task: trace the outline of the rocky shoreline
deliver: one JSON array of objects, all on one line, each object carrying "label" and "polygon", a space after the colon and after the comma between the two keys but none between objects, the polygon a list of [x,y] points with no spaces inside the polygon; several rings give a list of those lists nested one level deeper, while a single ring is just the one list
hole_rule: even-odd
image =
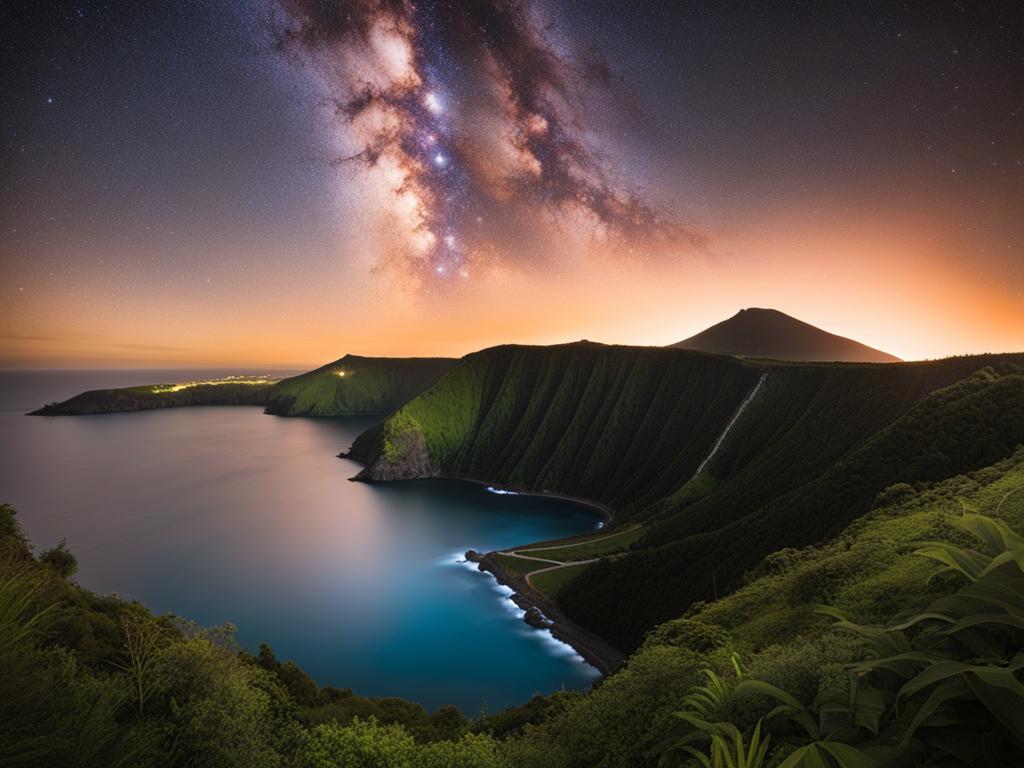
[{"label": "rocky shoreline", "polygon": [[532,626],[549,630],[554,637],[572,647],[580,656],[606,676],[613,673],[621,664],[626,656],[602,639],[571,621],[563,614],[554,601],[531,587],[524,576],[502,567],[492,553],[483,554],[470,550],[465,554],[468,561],[477,563],[479,570],[491,573],[498,582],[514,590],[510,599],[526,612],[523,620]]}]

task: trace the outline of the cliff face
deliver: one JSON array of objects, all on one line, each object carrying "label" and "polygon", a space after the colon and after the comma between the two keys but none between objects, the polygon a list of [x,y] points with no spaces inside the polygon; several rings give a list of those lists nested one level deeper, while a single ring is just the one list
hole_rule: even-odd
[{"label": "cliff face", "polygon": [[388,449],[397,436],[411,431],[420,434],[433,466],[446,476],[468,477],[534,490],[550,490],[580,495],[619,505],[655,494],[661,489],[674,490],[692,474],[717,437],[717,433],[760,377],[760,369],[728,358],[645,348],[609,347],[586,343],[553,347],[501,347],[468,356],[429,391],[413,400],[386,421],[381,431],[356,442],[353,453],[371,461],[363,477],[374,479],[399,472]]},{"label": "cliff face", "polygon": [[335,416],[385,414],[390,413],[418,394],[430,388],[456,361],[445,358],[371,358],[349,355],[311,372],[283,380],[271,389],[266,399],[266,412],[274,415],[297,416]]},{"label": "cliff face", "polygon": [[645,538],[626,556],[592,566],[558,594],[568,616],[626,650],[636,645],[646,629],[683,612],[690,603],[734,587],[762,557],[785,546],[801,546],[825,539],[868,509],[874,497],[892,483],[936,480],[997,461],[1024,440],[1024,355],[988,356],[902,364],[795,364],[755,361],[670,349],[614,347],[583,343],[553,347],[499,347],[468,356],[433,386],[355,442],[352,454],[368,462],[361,478],[379,480],[432,476],[464,477],[521,488],[585,496],[614,506],[618,521],[637,520],[648,526]]},{"label": "cliff face", "polygon": [[[423,432],[400,419],[389,421],[379,429],[370,431],[374,445],[367,450],[379,449],[380,460],[358,474],[357,479],[368,481],[385,481],[415,479],[437,477],[441,475],[440,465],[431,457]],[[359,459],[366,454],[360,454],[359,449],[354,446],[348,456]]]}]

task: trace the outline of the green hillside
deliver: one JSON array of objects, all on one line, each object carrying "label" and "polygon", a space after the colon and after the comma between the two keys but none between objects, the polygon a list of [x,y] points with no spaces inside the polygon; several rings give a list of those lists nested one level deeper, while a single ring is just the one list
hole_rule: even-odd
[{"label": "green hillside", "polygon": [[263,405],[276,379],[235,377],[229,379],[109,389],[87,391],[62,402],[49,404],[29,414],[49,416],[101,414],[150,410],[175,407],[241,405]]},{"label": "green hillside", "polygon": [[445,358],[371,358],[349,355],[305,374],[282,380],[269,391],[266,400],[266,413],[293,416],[336,416],[382,414],[390,413],[418,394],[430,388],[456,361]]},{"label": "green hillside", "polygon": [[263,405],[267,413],[278,415],[324,417],[358,415],[383,415],[393,411],[416,395],[430,388],[456,361],[442,358],[369,358],[349,355],[325,366],[301,375],[280,380],[266,377],[240,377],[89,391],[59,403],[52,403],[34,411],[32,415],[87,415],[206,405]]},{"label": "green hillside", "polygon": [[[831,766],[1013,766],[1024,749],[1024,729],[1009,715],[1024,706],[1024,689],[1011,660],[1022,648],[1021,564],[1010,561],[996,577],[1019,588],[999,607],[983,604],[982,614],[965,618],[959,640],[941,630],[952,625],[940,615],[971,610],[966,595],[982,589],[952,568],[942,569],[932,557],[962,558],[983,566],[1007,544],[965,531],[963,509],[984,511],[1016,532],[1024,532],[1024,449],[994,465],[915,490],[899,485],[888,490],[873,508],[826,544],[776,551],[751,570],[735,592],[714,602],[694,604],[686,613],[653,629],[621,669],[590,693],[552,696],[494,718],[499,723],[533,714],[536,720],[507,742],[515,765],[622,768],[699,765],[668,749],[683,740],[699,752],[709,752],[708,735],[675,713],[695,709],[704,725],[717,725],[748,750],[755,729],[772,737],[761,766]],[[833,744],[852,746],[870,756],[854,761],[851,750],[842,750],[849,762],[792,756],[811,741],[805,727]],[[765,692],[767,684],[784,692],[798,705],[790,709]],[[889,630],[917,612],[919,616],[910,630]],[[845,623],[816,608],[820,604],[842,613]],[[1024,540],[1010,540],[1018,559],[1024,551]],[[977,674],[973,694],[964,680]],[[904,649],[905,658],[884,661]],[[914,687],[900,685],[917,675]]]},{"label": "green hillside", "polygon": [[[255,656],[236,648],[228,628],[204,629],[175,616],[156,617],[140,604],[91,593],[72,582],[77,560],[63,545],[34,555],[10,507],[0,504],[0,678],[8,683],[0,703],[0,762],[6,765],[233,765],[353,768],[366,765],[499,768],[649,768],[687,764],[681,745],[706,755],[712,733],[727,733],[731,746],[770,736],[760,766],[1012,766],[1024,747],[1024,731],[1016,715],[1024,701],[1017,656],[1022,648],[1024,540],[1012,532],[1024,531],[1024,454],[1024,448],[991,466],[935,483],[889,486],[866,513],[825,544],[777,551],[754,566],[731,595],[701,604],[653,629],[623,667],[586,694],[561,692],[471,720],[448,706],[431,713],[399,699],[366,699],[339,688],[318,687],[296,664],[280,660],[264,645]],[[816,759],[813,750],[836,750],[850,762]],[[820,603],[842,613],[845,622],[814,608]],[[964,517],[964,508],[987,512],[993,519]]]},{"label": "green hillside", "polygon": [[558,591],[558,601],[566,615],[625,650],[635,649],[650,628],[685,611],[690,604],[736,588],[744,572],[775,550],[808,545],[830,537],[869,509],[875,497],[889,485],[937,480],[982,467],[1011,454],[1024,438],[1024,355],[983,356],[904,364],[793,364],[746,360],[681,350],[606,346],[584,343],[550,347],[502,346],[468,356],[432,387],[355,442],[352,455],[369,462],[362,479],[387,480],[421,476],[465,477],[519,488],[584,496],[615,507],[616,525],[643,520],[648,531],[626,556],[596,562]]}]

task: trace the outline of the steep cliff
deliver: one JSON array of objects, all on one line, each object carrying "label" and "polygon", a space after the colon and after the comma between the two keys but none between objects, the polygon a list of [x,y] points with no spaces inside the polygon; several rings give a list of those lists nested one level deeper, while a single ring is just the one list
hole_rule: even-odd
[{"label": "steep cliff", "polygon": [[983,356],[904,364],[801,364],[755,361],[674,349],[620,347],[583,343],[549,347],[504,346],[467,356],[433,386],[355,442],[352,455],[367,462],[361,479],[388,480],[429,476],[463,477],[525,489],[585,496],[615,507],[617,523],[634,519],[647,525],[647,535],[625,556],[595,564],[563,589],[558,600],[569,616],[625,649],[635,646],[649,627],[683,612],[689,604],[735,587],[762,556],[786,546],[803,546],[829,537],[867,509],[877,494],[892,483],[936,480],[989,464],[1009,454],[1024,438],[1024,355]]}]

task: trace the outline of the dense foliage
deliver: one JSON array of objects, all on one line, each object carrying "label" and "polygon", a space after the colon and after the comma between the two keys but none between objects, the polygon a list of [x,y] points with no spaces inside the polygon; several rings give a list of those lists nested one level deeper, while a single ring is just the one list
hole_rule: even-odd
[{"label": "dense foliage", "polygon": [[141,605],[94,594],[69,581],[76,561],[63,544],[34,557],[11,508],[3,505],[0,514],[0,766],[413,766],[506,765],[491,735],[471,732],[471,723],[454,707],[443,707],[429,715],[421,706],[396,699],[364,699],[346,689],[320,688],[293,662],[280,662],[266,645],[254,657],[236,647],[230,627],[202,629],[175,617],[155,617]]},{"label": "dense foliage", "polygon": [[[868,768],[893,765],[1004,766],[1016,763],[1024,752],[1024,685],[1020,680],[1024,663],[1024,539],[1003,523],[969,512],[955,522],[977,542],[977,549],[940,541],[928,543],[915,553],[940,562],[942,570],[963,577],[966,585],[936,599],[924,611],[907,613],[887,626],[856,625],[835,609],[820,608],[818,612],[837,618],[836,628],[864,642],[866,657],[843,666],[847,674],[825,682],[809,705],[777,685],[745,676],[737,662],[733,680],[724,679],[711,669],[704,669],[710,682],[684,699],[685,709],[675,714],[686,725],[685,734],[666,751],[669,763],[675,754],[691,764],[748,766]],[[731,709],[747,722],[715,721]],[[760,716],[750,729],[751,711]],[[772,743],[772,730],[782,737]],[[748,710],[736,713],[737,703]]]},{"label": "dense foliage", "polygon": [[[456,710],[443,707],[432,714],[399,699],[366,700],[342,689],[318,688],[296,664],[278,660],[266,645],[254,656],[236,649],[227,629],[201,630],[174,617],[154,617],[138,604],[92,594],[68,580],[70,552],[59,546],[35,558],[9,507],[0,507],[0,706],[0,765],[39,765],[448,767],[629,768],[696,761],[717,766],[741,744],[752,766],[946,766],[1011,765],[1024,747],[1018,719],[1024,708],[1018,661],[1024,618],[1021,538],[1014,532],[1024,530],[1023,450],[993,466],[919,488],[896,484],[880,494],[872,510],[825,544],[777,551],[746,574],[746,584],[714,603],[692,605],[688,612],[654,629],[622,668],[586,694],[559,693],[469,722]],[[990,512],[994,521],[963,514],[961,501]],[[936,574],[935,559],[951,567]]]}]

